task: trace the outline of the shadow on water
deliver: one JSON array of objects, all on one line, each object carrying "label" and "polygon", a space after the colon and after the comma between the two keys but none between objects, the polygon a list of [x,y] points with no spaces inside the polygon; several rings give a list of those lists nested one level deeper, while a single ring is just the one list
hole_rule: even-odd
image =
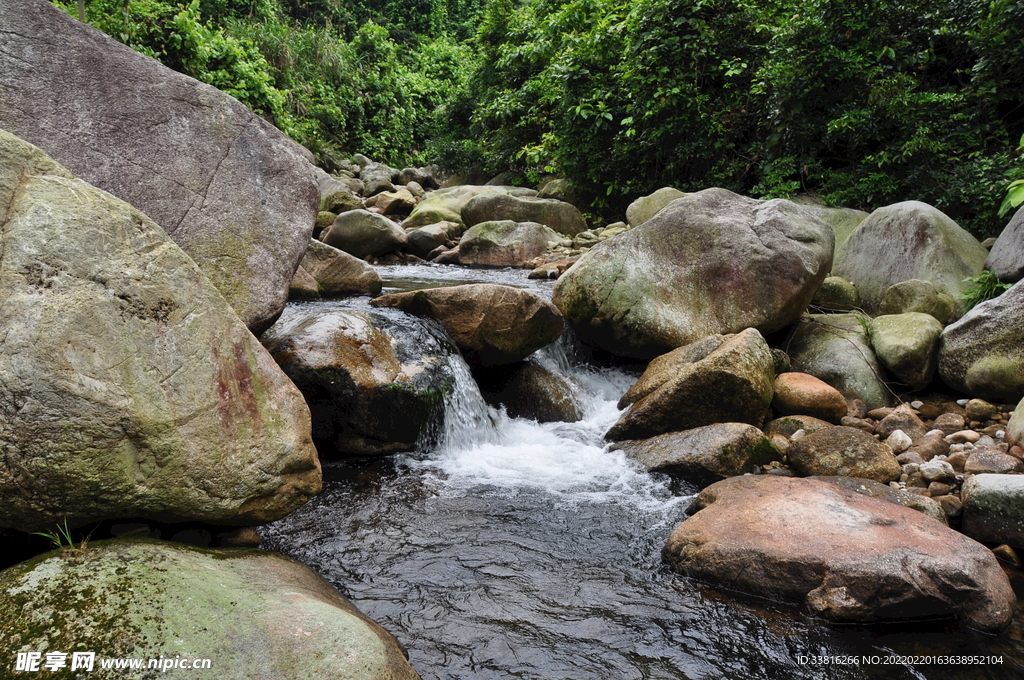
[{"label": "shadow on water", "polygon": [[[585,679],[801,679],[924,678],[931,680],[1024,678],[1024,608],[1008,633],[996,638],[975,634],[948,622],[921,623],[908,627],[845,628],[809,619],[797,607],[727,595],[667,570],[660,560],[662,544],[681,520],[694,489],[639,470],[617,453],[605,451],[601,435],[616,419],[615,401],[635,378],[615,369],[576,367],[586,417],[579,423],[538,423],[510,418],[484,405],[467,372],[440,446],[431,450],[387,459],[326,465],[324,492],[300,510],[263,530],[264,547],[284,552],[313,567],[402,642],[424,680]],[[895,656],[994,656],[1003,662],[977,665],[913,663]],[[566,356],[550,349],[541,360],[567,366]],[[860,663],[819,663],[825,659]]]}]

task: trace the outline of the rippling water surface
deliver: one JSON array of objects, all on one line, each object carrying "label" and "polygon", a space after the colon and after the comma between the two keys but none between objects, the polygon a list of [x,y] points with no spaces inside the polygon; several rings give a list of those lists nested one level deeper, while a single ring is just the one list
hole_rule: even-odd
[{"label": "rippling water surface", "polygon": [[[897,631],[836,628],[808,619],[793,607],[727,596],[664,569],[659,551],[671,531],[681,520],[694,490],[639,470],[617,453],[604,451],[602,435],[617,417],[615,402],[636,378],[618,370],[569,365],[561,347],[542,350],[541,361],[573,372],[586,416],[582,422],[541,424],[509,417],[484,405],[464,367],[440,444],[428,451],[384,461],[327,465],[323,495],[264,531],[265,547],[284,552],[313,567],[402,642],[424,680],[582,679],[911,678],[1024,678],[1020,615],[1008,635],[990,639],[949,626]],[[968,654],[1002,655],[1003,663],[967,667],[916,664],[820,666],[800,657],[895,655]],[[393,290],[437,285],[430,268],[419,268],[389,286]],[[523,282],[525,272],[505,272],[489,279],[485,273],[457,269],[463,281]],[[530,283],[539,293],[550,289],[550,283]]]}]

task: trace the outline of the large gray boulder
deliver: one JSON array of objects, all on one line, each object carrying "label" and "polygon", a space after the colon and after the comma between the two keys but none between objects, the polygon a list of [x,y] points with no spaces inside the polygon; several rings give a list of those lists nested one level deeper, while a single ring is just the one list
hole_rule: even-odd
[{"label": "large gray boulder", "polygon": [[415,450],[418,445],[430,442],[444,419],[444,397],[455,385],[451,364],[457,351],[445,334],[433,325],[402,313],[306,307],[288,307],[278,322],[261,337],[263,343],[304,396],[311,412],[313,438],[323,458],[380,455]]},{"label": "large gray boulder", "polygon": [[[280,554],[249,549],[203,549],[175,543],[144,539],[91,542],[86,549],[50,552],[0,572],[0,629],[9,648],[67,652],[65,671],[71,667],[71,651],[87,650],[96,653],[94,673],[58,674],[62,677],[154,677],[192,674],[213,676],[225,680],[320,678],[327,680],[418,680],[398,642],[308,568]],[[99,659],[127,657],[187,661],[185,670],[129,672],[101,670]],[[211,670],[190,667],[193,660],[211,660]]]},{"label": "large gray boulder", "polygon": [[653,217],[674,200],[684,197],[688,194],[672,187],[664,187],[648,195],[634,200],[627,208],[626,213],[627,223],[632,227],[638,226]]},{"label": "large gray boulder", "polygon": [[301,396],[198,267],[153,221],[124,202],[77,179],[36,148],[0,130],[0,372],[0,525],[35,532],[65,519],[73,526],[107,518],[145,517],[166,521],[203,521],[228,524],[252,524],[276,520],[307,501],[320,490],[320,467],[310,437],[309,415]]},{"label": "large gray boulder", "polygon": [[359,179],[363,182],[364,188],[364,195],[368,197],[383,192],[390,192],[396,190],[392,182],[398,180],[399,175],[398,171],[382,163],[372,162],[363,166],[359,174]]},{"label": "large gray boulder", "polygon": [[984,268],[993,270],[1000,281],[1014,283],[1024,278],[1024,208],[1020,208],[1001,233],[992,247],[984,264]]},{"label": "large gray boulder", "polygon": [[760,201],[739,196],[723,189],[709,189],[676,200],[644,224],[594,247],[557,281],[553,300],[583,342],[617,354],[646,360],[714,333],[733,333],[752,326],[765,333],[776,331],[798,318],[831,267],[833,236],[829,227],[787,200]]},{"label": "large gray boulder", "polygon": [[373,267],[365,262],[343,251],[316,240],[311,240],[307,251],[300,264],[299,271],[304,271],[316,282],[318,293],[324,296],[337,296],[349,294],[361,294],[378,295],[382,288],[382,279]]},{"label": "large gray boulder", "polygon": [[941,336],[938,357],[938,370],[941,377],[949,386],[975,397],[1016,401],[1024,395],[1024,319],[1024,283],[1019,282],[999,297],[977,305],[954,324],[946,327]]},{"label": "large gray boulder", "polygon": [[839,621],[868,623],[884,620],[953,615],[962,617],[972,628],[999,633],[1010,623],[1017,600],[1009,581],[991,551],[975,541],[914,510],[815,480],[762,475],[734,477],[705,488],[691,507],[692,515],[671,533],[663,552],[664,559],[677,571],[742,592],[805,603],[811,613]]},{"label": "large gray boulder", "polygon": [[319,237],[322,242],[360,259],[372,256],[377,256],[402,249],[407,244],[407,234],[398,224],[381,215],[360,209],[340,213],[332,225],[323,231]]},{"label": "large gray boulder", "polygon": [[758,467],[778,458],[778,453],[761,430],[747,423],[718,423],[680,432],[674,432],[636,441],[622,441],[612,446],[611,450],[621,450],[628,457],[644,466],[648,471],[663,472],[702,486],[730,477],[756,471]]},{"label": "large gray boulder", "polygon": [[465,205],[474,197],[485,194],[506,194],[513,189],[508,187],[471,185],[460,185],[440,189],[429,193],[402,223],[402,227],[406,229],[417,228],[444,221],[456,223],[460,231],[466,227],[461,214]]},{"label": "large gray boulder", "polygon": [[829,207],[815,203],[802,201],[798,198],[794,201],[805,210],[830,226],[835,236],[835,251],[834,262],[838,260],[849,236],[870,215],[866,212],[854,209]]},{"label": "large gray boulder", "polygon": [[747,329],[733,336],[711,337],[661,356],[651,362],[641,377],[619,401],[618,408],[628,408],[606,435],[608,440],[643,439],[668,432],[675,432],[723,422],[747,423],[759,427],[767,414],[773,394],[774,363],[770,349],[757,329]]},{"label": "large gray boulder", "polygon": [[587,229],[587,224],[579,210],[571,204],[560,200],[531,197],[519,197],[511,195],[490,193],[477,196],[468,201],[460,213],[467,228],[483,222],[505,221],[538,223],[548,227],[560,234],[571,237]]},{"label": "large gray boulder", "polygon": [[519,361],[559,338],[564,328],[563,319],[554,305],[533,293],[513,287],[491,284],[470,284],[390,294],[376,298],[370,304],[376,307],[392,307],[419,316],[431,318],[439,322],[449,334],[471,365],[488,367],[509,364]]},{"label": "large gray boulder", "polygon": [[305,150],[229,95],[167,68],[121,44],[41,0],[4,0],[0,5],[3,48],[0,52],[0,127],[40,147],[81,178],[144,211],[188,253],[255,334],[269,326],[284,307],[293,274],[306,249],[317,212],[319,194],[314,170]]},{"label": "large gray boulder", "polygon": [[963,511],[962,531],[976,540],[994,543],[1005,543],[1024,551],[1024,476],[1004,474],[980,474],[969,478],[964,484],[962,489]]},{"label": "large gray boulder", "polygon": [[534,222],[515,222],[506,220],[482,222],[474,225],[464,233],[459,245],[459,260],[461,264],[468,265],[505,267],[510,266],[522,266],[527,262],[543,254],[553,247],[571,245],[570,241],[547,226]]},{"label": "large gray boulder", "polygon": [[908,201],[877,209],[849,236],[833,267],[834,274],[849,280],[857,287],[865,310],[871,314],[877,313],[884,294],[893,285],[911,279],[931,281],[939,291],[957,300],[968,285],[963,279],[980,273],[988,252],[975,238],[938,209],[918,201]]},{"label": "large gray boulder", "polygon": [[803,317],[800,323],[796,324],[784,347],[791,358],[793,370],[812,375],[838,389],[847,400],[860,399],[871,409],[890,405],[892,396],[885,382],[885,373],[869,343],[866,318],[853,314],[838,314],[826,315],[810,314]]},{"label": "large gray boulder", "polygon": [[899,380],[913,390],[921,389],[927,386],[934,377],[939,339],[943,331],[943,325],[930,314],[915,312],[878,316],[869,322],[870,341],[876,356]]}]

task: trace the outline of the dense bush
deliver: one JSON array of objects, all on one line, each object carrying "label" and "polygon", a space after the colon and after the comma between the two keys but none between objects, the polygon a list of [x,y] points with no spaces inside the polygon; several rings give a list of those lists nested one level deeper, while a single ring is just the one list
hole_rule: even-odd
[{"label": "dense bush", "polygon": [[448,119],[460,126],[438,140],[440,154],[457,152],[491,172],[511,169],[531,178],[546,170],[562,173],[614,211],[636,195],[667,184],[689,191],[716,185],[758,196],[782,196],[800,192],[818,192],[828,202],[868,208],[911,197],[932,203],[981,235],[1001,226],[995,214],[1009,176],[1021,176],[1015,148],[1024,127],[1024,5],[1014,0],[931,2],[911,0],[639,0],[625,5],[612,0],[528,0],[518,8],[509,0],[491,0],[477,39],[482,62],[462,96],[451,103]]},{"label": "dense bush", "polygon": [[[385,27],[368,20],[355,27],[349,36],[331,20],[352,28],[358,15],[349,4],[331,0],[193,0],[185,5],[159,0],[90,0],[87,6],[87,20],[111,36],[174,69],[222,89],[260,113],[313,152],[324,167],[331,168],[344,155],[357,151],[396,165],[423,163],[425,142],[436,127],[435,115],[448,95],[461,86],[473,63],[471,50],[447,34],[461,30],[461,24],[447,25],[447,5],[473,8],[476,0],[425,0],[423,8],[406,2],[409,27],[437,27],[437,35],[418,37],[398,22]],[[398,2],[366,0],[354,8],[375,11]],[[60,0],[59,5],[77,16],[76,0]],[[430,15],[414,20],[419,9]]]}]

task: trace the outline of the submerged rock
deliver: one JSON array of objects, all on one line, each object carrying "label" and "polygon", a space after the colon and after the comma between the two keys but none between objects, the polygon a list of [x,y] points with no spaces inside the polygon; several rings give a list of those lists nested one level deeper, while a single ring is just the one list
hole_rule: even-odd
[{"label": "submerged rock", "polygon": [[[212,668],[182,672],[213,675],[222,680],[288,680],[299,677],[344,680],[419,680],[397,641],[308,568],[279,554],[249,549],[206,549],[146,539],[90,542],[87,549],[50,552],[0,572],[0,629],[9,648],[66,652],[69,668],[73,649],[96,652],[95,676],[113,678],[100,669],[99,658],[126,658],[210,660]],[[161,673],[152,670],[144,677],[159,677]]]},{"label": "submerged rock", "polygon": [[752,326],[764,333],[779,330],[800,316],[831,266],[833,242],[832,229],[787,200],[757,201],[720,189],[709,189],[677,199],[644,224],[595,246],[558,280],[552,298],[582,341],[618,355],[648,360],[711,334],[737,332]]},{"label": "submerged rock", "polygon": [[770,350],[761,335],[753,328],[731,336],[711,337],[669,353],[652,361],[642,376],[619,401],[619,408],[629,407],[605,436],[608,440],[643,439],[664,433],[686,430],[715,423],[736,422],[760,426],[767,414],[773,393],[774,363]]},{"label": "submerged rock", "polygon": [[455,386],[451,363],[457,350],[443,332],[429,323],[411,316],[349,310],[298,307],[287,309],[278,322],[262,336],[263,343],[304,396],[311,412],[313,437],[321,456],[335,458],[358,455],[379,455],[411,450],[430,440],[444,419],[444,396]]},{"label": "submerged rock", "polygon": [[514,287],[491,284],[469,284],[385,295],[372,301],[372,306],[393,307],[415,315],[436,319],[451,336],[472,366],[496,366],[517,362],[558,339],[563,331],[563,321],[558,311],[552,304],[532,293]]},{"label": "submerged rock", "polygon": [[677,571],[743,592],[804,603],[812,613],[838,621],[868,623],[877,621],[954,615],[963,617],[968,625],[987,632],[1000,632],[1010,623],[1016,603],[1014,591],[992,553],[984,546],[916,511],[823,482],[765,475],[734,477],[705,488],[691,507],[692,516],[674,530],[663,550],[664,559]]},{"label": "submerged rock", "polygon": [[124,202],[77,179],[36,148],[0,130],[0,396],[0,525],[32,532],[65,520],[73,526],[107,518],[142,517],[165,521],[202,521],[226,524],[251,524],[278,520],[320,491],[320,466],[310,438],[309,414],[298,392],[194,262],[150,218]]},{"label": "submerged rock", "polygon": [[292,274],[306,249],[319,204],[318,173],[302,147],[226,93],[174,71],[78,21],[50,3],[33,0],[4,0],[0,5],[0,24],[4,29],[0,63],[0,127],[40,147],[82,179],[109,192],[149,215],[195,262],[256,335],[269,326],[285,306]]}]

